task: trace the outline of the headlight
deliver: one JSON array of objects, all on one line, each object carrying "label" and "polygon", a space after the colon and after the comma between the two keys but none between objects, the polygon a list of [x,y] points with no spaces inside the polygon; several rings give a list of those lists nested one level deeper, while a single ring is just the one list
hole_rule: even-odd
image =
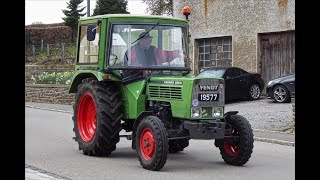
[{"label": "headlight", "polygon": [[217,117],[222,116],[223,112],[223,108],[221,107],[213,107],[212,116],[213,117]]},{"label": "headlight", "polygon": [[268,84],[268,86],[273,83],[273,81],[269,81]]},{"label": "headlight", "polygon": [[195,107],[191,108],[191,116],[195,118],[196,117],[201,117],[201,108],[199,107]]}]

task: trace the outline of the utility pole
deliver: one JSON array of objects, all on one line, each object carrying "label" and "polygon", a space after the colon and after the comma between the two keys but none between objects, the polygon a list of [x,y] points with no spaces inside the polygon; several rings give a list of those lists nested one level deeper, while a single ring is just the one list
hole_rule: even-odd
[{"label": "utility pole", "polygon": [[87,0],[87,17],[91,16],[90,15],[90,0]]}]

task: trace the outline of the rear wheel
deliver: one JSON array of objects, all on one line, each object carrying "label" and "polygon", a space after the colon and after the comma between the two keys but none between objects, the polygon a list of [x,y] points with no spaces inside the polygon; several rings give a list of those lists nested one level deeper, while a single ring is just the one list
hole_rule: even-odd
[{"label": "rear wheel", "polygon": [[148,116],[141,120],[138,126],[136,134],[136,151],[141,165],[146,169],[156,171],[161,169],[164,165],[166,163],[168,151],[168,139],[166,129],[162,121],[158,117],[154,116]]},{"label": "rear wheel", "polygon": [[183,151],[185,147],[186,148],[188,145],[189,147],[189,139],[179,139],[175,140],[170,140],[169,143],[169,153],[176,153],[180,151]]},{"label": "rear wheel", "polygon": [[78,91],[75,96],[74,113],[73,119],[74,123],[75,140],[79,143],[79,150],[83,150],[83,154],[97,156],[106,156],[116,149],[116,145],[119,141],[119,133],[121,130],[121,120],[122,116],[121,109],[121,100],[119,92],[115,89],[114,85],[108,84],[104,84],[93,79],[85,79],[78,87]]},{"label": "rear wheel", "polygon": [[276,102],[282,103],[286,102],[290,102],[290,96],[288,91],[287,88],[282,85],[277,85],[273,90],[273,95]]},{"label": "rear wheel", "polygon": [[249,87],[249,99],[252,100],[256,100],[260,98],[261,93],[261,89],[259,85],[255,83],[253,84]]},{"label": "rear wheel", "polygon": [[248,121],[243,117],[239,115],[232,115],[228,120],[227,118],[227,122],[231,128],[231,134],[227,135],[228,136],[232,136],[220,140],[220,139],[215,141],[217,147],[218,146],[220,150],[220,155],[221,153],[222,157],[226,163],[232,165],[241,166],[247,162],[250,158],[252,153],[254,140],[253,139],[253,135],[251,127]]}]

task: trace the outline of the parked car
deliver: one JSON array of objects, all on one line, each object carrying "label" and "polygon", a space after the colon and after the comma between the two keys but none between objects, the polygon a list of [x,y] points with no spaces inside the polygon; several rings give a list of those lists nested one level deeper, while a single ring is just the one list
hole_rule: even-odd
[{"label": "parked car", "polygon": [[250,100],[255,100],[259,99],[262,91],[265,86],[264,80],[261,76],[261,74],[255,73],[250,73],[240,68],[236,67],[211,67],[213,68],[202,69],[198,76],[204,77],[208,76],[209,77],[216,77],[223,78],[225,81],[225,97],[227,101],[230,100],[238,99],[243,98],[247,98]]},{"label": "parked car", "polygon": [[268,96],[267,94],[267,98],[270,98],[275,100],[275,101],[280,103],[291,102],[291,97],[295,96],[295,74],[291,74],[289,75],[283,76],[279,78],[274,79],[268,82],[268,84],[266,89]]}]

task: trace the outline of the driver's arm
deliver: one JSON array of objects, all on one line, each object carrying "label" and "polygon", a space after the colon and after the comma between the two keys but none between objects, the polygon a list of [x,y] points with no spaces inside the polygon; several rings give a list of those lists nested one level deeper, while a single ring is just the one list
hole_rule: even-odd
[{"label": "driver's arm", "polygon": [[158,53],[155,54],[161,56],[162,61],[165,62],[170,62],[174,59],[177,58],[181,58],[182,56],[182,52],[179,50],[168,51],[162,50],[157,49]]}]

